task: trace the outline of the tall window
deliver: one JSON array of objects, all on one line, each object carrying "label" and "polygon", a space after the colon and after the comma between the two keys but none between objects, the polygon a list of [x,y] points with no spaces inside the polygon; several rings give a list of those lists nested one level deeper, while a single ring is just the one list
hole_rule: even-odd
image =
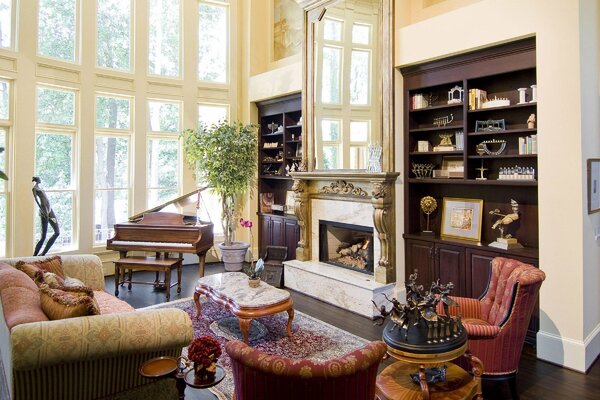
[{"label": "tall window", "polygon": [[151,207],[169,200],[180,194],[181,178],[180,167],[181,163],[179,133],[181,129],[180,102],[149,100],[148,105],[148,116],[147,173],[147,205]]},{"label": "tall window", "polygon": [[[0,147],[4,149],[0,154],[0,170],[8,175],[7,167],[8,137],[10,126],[10,85],[8,81],[0,80]],[[5,180],[0,179],[0,257],[6,256],[7,222],[8,217],[7,208],[7,186]]]},{"label": "tall window", "polygon": [[198,123],[210,126],[219,122],[229,119],[229,106],[221,104],[211,104],[203,103],[198,105]]},{"label": "tall window", "polygon": [[366,169],[367,148],[371,142],[371,131],[378,128],[378,117],[377,110],[370,106],[373,102],[373,88],[377,82],[372,67],[374,56],[377,50],[374,42],[373,33],[376,29],[377,16],[358,7],[352,8],[330,9],[316,33],[316,58],[318,65],[316,76],[316,85],[321,88],[315,106],[317,118],[315,141],[318,169]]},{"label": "tall window", "polygon": [[149,0],[148,51],[148,72],[152,75],[159,75],[171,77],[180,77],[181,41],[181,5],[180,0]]},{"label": "tall window", "polygon": [[[76,120],[76,93],[72,90],[38,86],[37,91],[36,143],[35,148],[35,173],[41,180],[41,186],[47,195],[60,227],[60,235],[53,246],[52,251],[64,250],[75,246],[74,226],[75,206],[74,147],[77,129]],[[42,234],[40,224],[36,224],[35,238],[36,243]],[[52,233],[51,227],[48,234]]]},{"label": "tall window", "polygon": [[[213,104],[203,103],[198,105],[198,123],[199,125],[203,124],[208,127],[221,121],[228,120],[229,118],[229,106],[221,104]],[[209,191],[202,192],[203,203],[208,213],[215,222],[221,218],[222,213],[221,200],[219,196]],[[222,224],[218,223],[215,223],[213,229],[215,234],[222,234],[223,232]],[[197,183],[200,187],[206,185],[201,181]]]},{"label": "tall window", "polygon": [[114,223],[126,221],[129,213],[130,173],[129,169],[130,159],[129,155],[130,139],[132,134],[131,119],[132,110],[130,98],[104,95],[96,95],[96,102],[95,171],[94,236],[94,244],[104,244],[114,233]]},{"label": "tall window", "polygon": [[39,0],[38,17],[38,53],[43,56],[60,59],[65,61],[74,62],[78,61],[79,25],[79,18],[78,14],[79,0]]},{"label": "tall window", "polygon": [[97,32],[96,33],[96,46],[97,65],[100,67],[127,71],[131,70],[131,34],[132,30],[131,23],[131,0],[97,0],[96,21]]},{"label": "tall window", "polygon": [[198,62],[199,80],[203,81],[219,83],[226,83],[228,80],[229,64],[228,56],[229,40],[229,11],[228,0],[200,0],[199,5],[199,15]]},{"label": "tall window", "polygon": [[13,33],[13,26],[14,4],[14,0],[0,0],[0,47],[9,49],[13,47],[12,41]]}]

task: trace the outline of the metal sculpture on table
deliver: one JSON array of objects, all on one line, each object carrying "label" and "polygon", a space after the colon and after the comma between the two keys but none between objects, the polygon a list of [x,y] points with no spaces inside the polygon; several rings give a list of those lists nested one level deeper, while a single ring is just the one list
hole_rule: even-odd
[{"label": "metal sculpture on table", "polygon": [[[442,284],[439,279],[431,283],[430,289],[423,294],[423,286],[417,284],[417,273],[412,273],[405,284],[406,290],[406,304],[402,304],[395,298],[390,299],[384,295],[386,299],[393,305],[389,312],[384,305],[380,305],[379,311],[381,315],[375,318],[377,325],[383,325],[388,315],[392,318],[383,330],[383,341],[387,344],[390,354],[410,357],[421,360],[430,356],[434,358],[438,355],[460,350],[466,348],[467,334],[462,324],[460,315],[451,317],[449,307],[459,306],[449,295],[454,287],[453,283]],[[418,373],[411,374],[412,379],[417,383],[422,383],[426,380],[429,384],[445,380],[446,372],[446,365],[426,369],[422,365]],[[435,312],[441,302],[445,315]]]},{"label": "metal sculpture on table", "polygon": [[[32,189],[33,194],[35,201],[39,208],[39,213],[41,220],[41,237],[35,247],[34,256],[47,254],[47,253],[61,233],[60,232],[57,218],[52,208],[45,192],[40,187],[41,179],[38,177],[33,177],[31,182],[35,182]],[[53,234],[49,239],[43,251],[39,253],[45,241],[49,223],[53,230]]]}]

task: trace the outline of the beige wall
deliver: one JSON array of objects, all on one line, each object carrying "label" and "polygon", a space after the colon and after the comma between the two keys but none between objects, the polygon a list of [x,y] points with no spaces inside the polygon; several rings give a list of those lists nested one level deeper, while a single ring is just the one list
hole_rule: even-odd
[{"label": "beige wall", "polygon": [[[540,267],[548,275],[540,293],[541,327],[538,337],[538,357],[582,371],[587,368],[599,352],[600,340],[599,288],[600,278],[598,272],[599,248],[593,237],[593,229],[600,224],[600,214],[588,216],[586,211],[585,158],[600,156],[598,134],[598,0],[483,0],[441,15],[402,27],[397,26],[395,64],[400,67],[534,35],[537,39],[537,63],[539,152],[538,161],[539,181]],[[398,11],[406,9],[408,0],[396,0]],[[402,114],[397,114],[396,126],[402,126]],[[401,91],[397,91],[397,102],[402,102]],[[481,16],[493,16],[494,24]],[[397,142],[402,149],[402,135]]]}]

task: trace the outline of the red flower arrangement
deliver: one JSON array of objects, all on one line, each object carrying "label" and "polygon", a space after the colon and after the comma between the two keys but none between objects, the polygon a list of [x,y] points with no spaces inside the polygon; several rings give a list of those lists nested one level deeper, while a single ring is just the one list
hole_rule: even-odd
[{"label": "red flower arrangement", "polygon": [[216,370],[216,362],[222,353],[221,347],[218,341],[209,336],[203,336],[193,340],[188,349],[188,359],[194,363],[194,369],[198,372],[203,372],[208,375],[214,374]]}]

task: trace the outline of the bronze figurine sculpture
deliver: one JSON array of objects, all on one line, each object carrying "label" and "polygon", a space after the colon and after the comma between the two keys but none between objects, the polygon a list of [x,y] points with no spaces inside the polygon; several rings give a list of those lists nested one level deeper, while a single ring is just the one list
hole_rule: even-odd
[{"label": "bronze figurine sculpture", "polygon": [[[38,177],[33,177],[31,182],[35,182],[32,189],[33,194],[35,201],[39,208],[39,213],[41,220],[41,226],[42,228],[41,237],[35,247],[34,256],[41,255],[45,256],[60,234],[58,221],[45,192],[40,187],[41,179]],[[42,253],[39,253],[43,245],[46,238],[49,223],[52,228],[54,233],[49,239]]]}]

